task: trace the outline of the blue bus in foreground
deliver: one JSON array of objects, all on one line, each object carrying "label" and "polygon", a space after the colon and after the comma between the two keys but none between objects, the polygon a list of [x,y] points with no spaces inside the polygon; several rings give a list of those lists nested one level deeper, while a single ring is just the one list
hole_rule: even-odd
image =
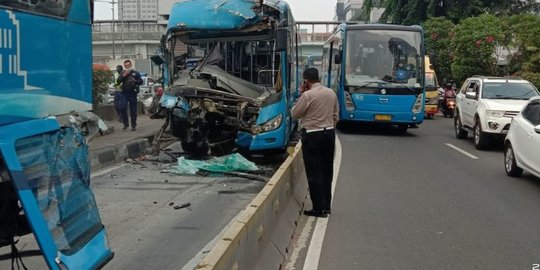
[{"label": "blue bus in foreground", "polygon": [[340,108],[340,122],[360,122],[377,123],[397,126],[399,130],[405,132],[410,126],[422,123],[424,118],[424,107],[425,79],[423,29],[417,26],[384,25],[378,24],[352,25],[340,24],[323,47],[322,82],[337,92]]},{"label": "blue bus in foreground", "polygon": [[88,135],[96,131],[97,119],[87,111],[92,110],[91,15],[92,6],[90,0],[48,0],[42,1],[0,0],[0,247],[11,247],[12,269],[14,261],[23,261],[16,251],[16,237],[33,233],[47,266],[51,269],[98,269],[114,257],[106,241],[106,232],[100,218],[94,196],[90,188],[90,164],[87,145]]},{"label": "blue bus in foreground", "polygon": [[[154,63],[163,64],[166,90],[160,102],[170,121],[171,133],[181,141],[184,151],[196,156],[204,156],[210,153],[217,155],[224,154],[237,149],[250,153],[283,150],[287,147],[294,123],[290,115],[290,109],[298,93],[300,56],[296,25],[288,4],[283,1],[274,0],[256,1],[234,0],[225,1],[217,0],[194,0],[174,3],[170,14],[167,31],[162,40],[161,55],[156,55]],[[186,68],[186,59],[201,58],[194,69]],[[187,44],[187,51],[177,51],[177,44]]]}]

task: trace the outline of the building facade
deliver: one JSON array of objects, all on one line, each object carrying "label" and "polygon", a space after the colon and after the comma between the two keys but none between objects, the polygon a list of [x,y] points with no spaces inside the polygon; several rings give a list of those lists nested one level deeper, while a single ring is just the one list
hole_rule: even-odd
[{"label": "building facade", "polygon": [[119,12],[118,10],[119,19],[125,21],[154,20],[158,20],[158,0],[119,0]]},{"label": "building facade", "polygon": [[344,6],[345,20],[350,21],[357,17],[361,14],[361,10],[363,5],[364,0],[344,0]]}]

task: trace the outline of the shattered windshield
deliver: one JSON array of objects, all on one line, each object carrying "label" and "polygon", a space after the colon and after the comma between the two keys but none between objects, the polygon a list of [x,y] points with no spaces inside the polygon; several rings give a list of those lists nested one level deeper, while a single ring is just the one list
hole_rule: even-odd
[{"label": "shattered windshield", "polygon": [[[182,52],[175,52],[175,57],[176,73],[189,73],[189,79],[183,81],[184,84],[206,88],[211,88],[236,94],[252,98],[257,98],[261,96],[268,95],[281,91],[283,84],[281,76],[280,59],[280,53],[274,51],[274,41],[270,40],[248,40],[244,41],[234,41],[203,43],[188,45],[186,50]],[[195,67],[188,68],[187,61],[190,59],[198,59]]]},{"label": "shattered windshield", "polygon": [[346,66],[346,80],[347,84],[357,86],[376,81],[381,81],[385,82],[386,86],[394,84],[405,85],[408,87],[422,87],[422,71],[421,42],[421,36],[420,32],[389,30],[350,30],[347,37]]},{"label": "shattered windshield", "polygon": [[69,128],[58,131],[18,140],[16,144],[16,151],[29,187],[33,193],[50,232],[58,249],[65,254],[69,255],[75,253],[83,247],[103,228],[94,196],[89,186],[90,172],[90,165],[88,157],[88,147],[84,142],[84,138],[75,128]]}]

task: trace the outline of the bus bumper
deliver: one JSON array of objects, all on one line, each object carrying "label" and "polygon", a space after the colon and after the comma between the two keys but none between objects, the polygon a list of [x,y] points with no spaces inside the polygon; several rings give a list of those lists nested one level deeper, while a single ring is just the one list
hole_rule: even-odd
[{"label": "bus bumper", "polygon": [[341,115],[340,120],[344,121],[353,122],[365,122],[385,124],[393,125],[398,124],[419,124],[423,122],[424,118],[424,112],[417,113],[407,112],[372,112],[360,111],[357,110],[353,111],[344,111]]}]

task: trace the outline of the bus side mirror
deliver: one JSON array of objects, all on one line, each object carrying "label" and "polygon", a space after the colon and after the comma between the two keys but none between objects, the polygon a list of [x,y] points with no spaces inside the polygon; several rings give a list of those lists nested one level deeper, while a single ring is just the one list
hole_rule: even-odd
[{"label": "bus side mirror", "polygon": [[286,28],[283,28],[276,30],[276,51],[286,51],[287,47],[287,43],[288,31]]},{"label": "bus side mirror", "polygon": [[334,64],[338,65],[341,64],[342,60],[341,55],[341,53],[337,53],[336,55],[335,53],[334,60]]}]

